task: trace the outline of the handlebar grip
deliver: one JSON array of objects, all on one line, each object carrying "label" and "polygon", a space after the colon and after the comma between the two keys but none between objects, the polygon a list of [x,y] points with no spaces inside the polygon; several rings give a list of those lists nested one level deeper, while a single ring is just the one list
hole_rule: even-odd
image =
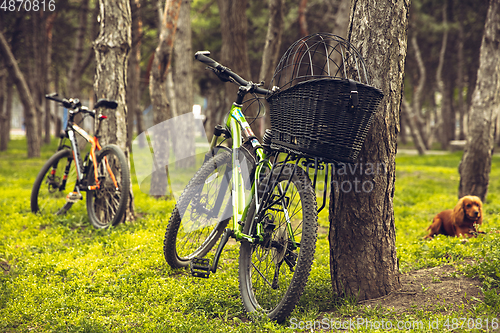
[{"label": "handlebar grip", "polygon": [[[218,69],[215,72],[220,79],[225,82],[232,78],[237,83],[241,86],[246,86],[250,83],[244,79],[237,74],[233,72],[228,68],[222,65],[213,59],[209,57],[210,53],[209,51],[199,51],[195,53],[195,59],[213,68]],[[270,93],[270,91],[266,89],[255,87],[254,92],[258,94],[265,95]]]},{"label": "handlebar grip", "polygon": [[118,105],[118,104],[116,101],[103,99],[99,99],[95,105],[94,104],[94,109],[96,109],[100,107],[103,107],[111,109],[116,109]]},{"label": "handlebar grip", "polygon": [[210,53],[209,51],[199,51],[195,53],[195,59],[209,66],[217,69],[223,67],[223,66],[213,59],[207,56],[211,54]]},{"label": "handlebar grip", "polygon": [[58,98],[58,93],[53,93],[49,94],[44,95],[47,99],[55,101],[60,103],[66,108],[70,109],[74,109],[77,105],[71,102],[65,98]]}]

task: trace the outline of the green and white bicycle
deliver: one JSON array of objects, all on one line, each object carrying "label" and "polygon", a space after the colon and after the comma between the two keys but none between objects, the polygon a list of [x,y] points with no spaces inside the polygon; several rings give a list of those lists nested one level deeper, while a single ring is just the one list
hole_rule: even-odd
[{"label": "green and white bicycle", "polygon": [[[264,137],[262,146],[254,135],[242,111],[242,101],[248,93],[267,95],[269,91],[243,79],[238,75],[209,57],[207,52],[196,52],[196,59],[206,64],[224,81],[231,81],[240,85],[237,97],[229,113],[225,128],[216,126],[207,159],[193,177],[179,198],[167,226],[164,242],[164,256],[169,265],[175,268],[190,267],[193,275],[199,277],[208,277],[211,272],[215,273],[223,249],[230,237],[240,242],[239,273],[240,290],[245,309],[249,312],[263,309],[271,319],[281,322],[290,314],[301,296],[307,281],[313,260],[317,235],[317,205],[312,183],[307,174],[299,165],[300,157],[290,153],[278,159],[280,152],[270,148],[269,133]],[[232,149],[216,144],[222,136],[232,139]],[[204,257],[214,246],[221,237],[212,263]],[[245,187],[250,188],[250,195],[245,193]]]},{"label": "green and white bicycle", "polygon": [[[318,229],[317,216],[326,203],[330,164],[355,162],[365,139],[374,114],[383,96],[381,91],[369,85],[368,75],[363,59],[350,43],[335,35],[321,33],[303,37],[290,46],[281,59],[273,77],[273,83],[280,87],[271,91],[245,80],[228,68],[208,57],[208,52],[196,52],[196,59],[208,65],[222,81],[236,83],[239,87],[237,96],[226,119],[225,126],[216,126],[205,162],[190,181],[179,198],[167,226],[164,242],[164,256],[169,265],[175,268],[190,267],[193,276],[207,277],[216,271],[223,248],[231,237],[240,243],[239,260],[239,285],[244,308],[250,313],[263,312],[272,320],[282,323],[292,311],[302,295],[309,276],[314,256]],[[247,93],[265,95],[270,105],[271,130],[267,130],[261,143],[254,135],[242,111],[242,104]],[[318,211],[315,190],[319,169],[325,174],[322,204]],[[231,149],[218,143],[221,136],[232,140]],[[206,256],[220,238],[212,263]],[[314,168],[314,176],[308,177]]]}]

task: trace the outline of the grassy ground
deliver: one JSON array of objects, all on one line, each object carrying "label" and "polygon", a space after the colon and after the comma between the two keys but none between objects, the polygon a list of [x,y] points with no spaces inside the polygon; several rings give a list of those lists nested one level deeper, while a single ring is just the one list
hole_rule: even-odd
[{"label": "grassy ground", "polygon": [[[0,153],[0,332],[285,332],[300,331],[300,327],[314,330],[314,320],[328,330],[335,324],[362,319],[373,325],[347,327],[362,331],[377,331],[373,323],[423,321],[426,327],[411,327],[416,331],[429,331],[437,320],[442,325],[434,331],[442,331],[447,318],[451,330],[473,318],[473,327],[495,328],[500,312],[500,257],[499,234],[492,233],[466,242],[456,238],[438,237],[431,241],[422,241],[425,231],[435,213],[455,205],[459,177],[457,168],[461,155],[457,153],[440,156],[397,156],[396,191],[394,201],[397,235],[397,246],[400,270],[405,273],[424,268],[454,266],[452,277],[461,278],[465,275],[479,280],[483,289],[481,296],[460,307],[444,306],[445,310],[427,311],[412,308],[404,311],[358,304],[355,300],[335,299],[331,294],[329,275],[329,254],[326,231],[319,235],[315,261],[305,293],[289,320],[281,325],[270,322],[250,322],[244,312],[239,296],[237,276],[237,247],[230,248],[225,254],[217,274],[207,280],[193,278],[184,271],[170,269],[163,260],[162,243],[166,224],[174,202],[152,199],[141,192],[138,185],[134,185],[135,205],[141,219],[107,230],[96,230],[89,226],[84,202],[75,205],[66,217],[36,216],[30,213],[29,198],[33,182],[44,161],[53,153],[55,147],[45,147],[40,159],[26,159],[24,140],[13,140],[8,151]],[[488,199],[485,205],[485,220],[482,230],[489,231],[500,228],[500,157],[494,156]],[[328,230],[327,209],[320,214],[321,230]]]}]

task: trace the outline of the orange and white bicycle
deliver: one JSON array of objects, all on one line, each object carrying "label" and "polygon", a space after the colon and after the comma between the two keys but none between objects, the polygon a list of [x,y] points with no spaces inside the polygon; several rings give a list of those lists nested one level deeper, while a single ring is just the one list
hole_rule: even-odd
[{"label": "orange and white bicycle", "polygon": [[[61,103],[68,111],[68,119],[66,127],[61,136],[57,152],[43,166],[34,183],[31,195],[31,209],[33,213],[63,215],[77,202],[83,199],[82,192],[87,192],[86,197],[87,210],[90,222],[96,228],[105,228],[120,223],[124,215],[128,201],[130,182],[130,172],[126,158],[122,150],[117,146],[112,144],[101,147],[99,140],[99,130],[101,122],[108,117],[101,114],[97,116],[97,129],[93,137],[74,122],[76,114],[89,115],[95,119],[97,109],[102,107],[114,110],[118,106],[117,102],[104,99],[99,100],[91,111],[77,99],[61,99],[55,94],[46,95],[46,98]],[[92,145],[83,160],[75,133],[77,133]]]}]

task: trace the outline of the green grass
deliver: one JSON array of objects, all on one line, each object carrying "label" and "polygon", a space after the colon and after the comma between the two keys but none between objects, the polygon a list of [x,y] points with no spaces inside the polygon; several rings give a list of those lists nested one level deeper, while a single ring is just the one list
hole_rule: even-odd
[{"label": "green grass", "polygon": [[[40,159],[26,159],[25,140],[12,140],[9,151],[0,153],[0,332],[291,332],[289,320],[282,325],[265,321],[250,322],[244,311],[239,296],[237,273],[238,248],[230,248],[224,253],[219,270],[207,280],[193,278],[183,270],[172,270],[163,260],[162,245],[165,228],[174,202],[147,197],[134,181],[135,206],[140,219],[108,230],[95,230],[89,225],[84,202],[76,204],[65,217],[37,216],[30,213],[29,200],[32,184],[41,166],[55,150],[55,146],[44,147]],[[442,156],[398,156],[397,161],[396,193],[394,198],[399,264],[401,272],[453,263],[463,273],[481,279],[484,289],[484,300],[472,310],[455,311],[453,315],[490,318],[500,315],[500,250],[498,234],[491,234],[464,242],[456,238],[438,237],[431,241],[423,241],[422,237],[434,214],[455,204],[459,177],[457,169],[461,154],[450,154]],[[334,321],[360,316],[373,321],[389,318],[404,320],[444,320],[443,314],[414,311],[398,316],[389,309],[369,308],[357,305],[354,299],[336,299],[331,296],[327,231],[328,221],[327,207],[320,215],[321,233],[318,240],[316,258],[306,290],[291,318],[305,322],[324,318]],[[500,227],[500,157],[494,156],[488,199],[485,204],[486,217],[482,230],[489,231]]]}]

